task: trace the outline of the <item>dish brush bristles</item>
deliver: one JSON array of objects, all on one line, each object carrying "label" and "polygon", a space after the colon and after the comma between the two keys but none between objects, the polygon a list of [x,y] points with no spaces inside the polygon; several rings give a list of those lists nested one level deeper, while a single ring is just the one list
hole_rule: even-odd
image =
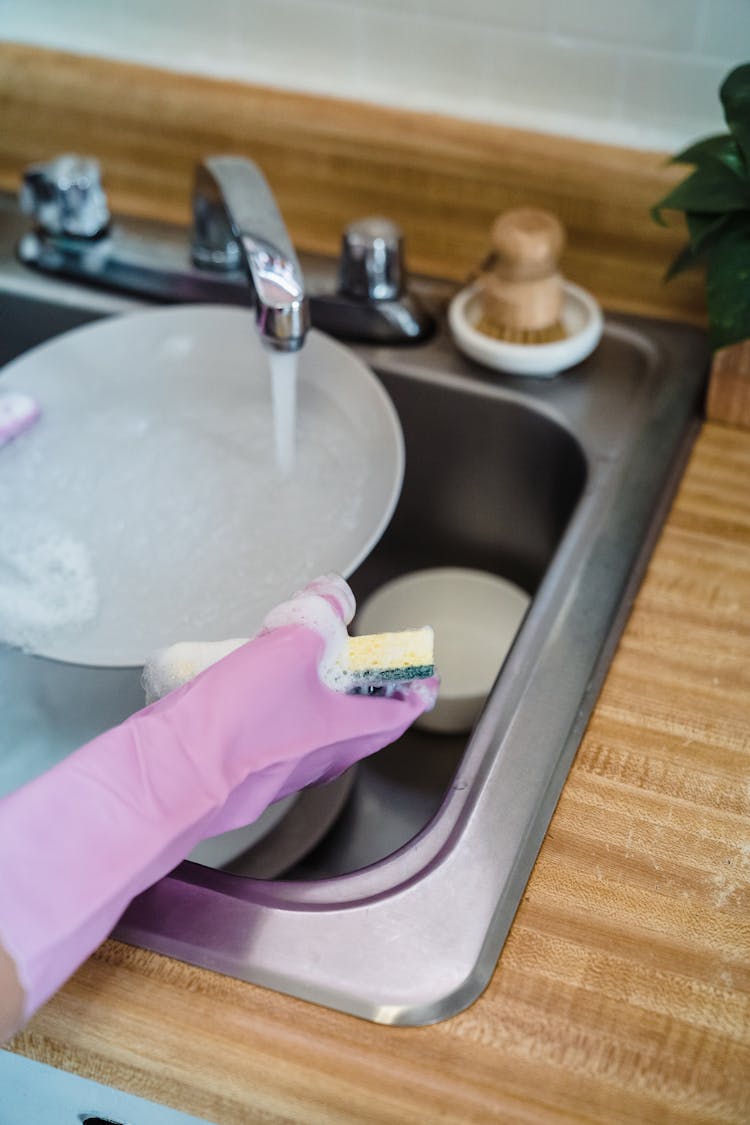
[{"label": "dish brush bristles", "polygon": [[476,324],[477,330],[490,337],[511,343],[526,344],[541,344],[554,342],[565,339],[567,334],[562,322],[558,320],[552,324],[540,329],[514,328],[510,326],[498,326],[484,317]]}]

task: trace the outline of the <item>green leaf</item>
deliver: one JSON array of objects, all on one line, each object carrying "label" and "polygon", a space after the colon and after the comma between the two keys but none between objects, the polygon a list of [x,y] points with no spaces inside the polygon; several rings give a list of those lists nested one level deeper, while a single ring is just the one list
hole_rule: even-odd
[{"label": "green leaf", "polygon": [[707,296],[711,344],[714,350],[750,337],[750,215],[735,215],[726,225],[711,247],[707,257]]},{"label": "green leaf", "polygon": [[713,160],[697,169],[657,204],[653,211],[658,214],[663,210],[674,210],[717,213],[732,211],[750,210],[750,182],[741,179],[721,162]]},{"label": "green leaf", "polygon": [[695,268],[703,264],[705,260],[705,253],[700,251],[696,251],[690,243],[687,243],[674,259],[667,270],[664,276],[664,281],[667,282],[671,280],[679,274],[693,268]]},{"label": "green leaf", "polygon": [[710,248],[719,237],[726,223],[730,221],[730,216],[710,214],[688,213],[686,219],[690,240],[677,255],[666,272],[664,280],[669,281],[682,272],[704,265]]},{"label": "green leaf", "polygon": [[730,219],[730,215],[724,214],[719,215],[712,213],[688,212],[686,218],[690,239],[690,243],[694,251],[700,250],[705,244],[713,239]]},{"label": "green leaf", "polygon": [[711,136],[694,143],[673,157],[673,163],[691,165],[696,169],[652,208],[651,214],[657,222],[666,225],[663,212],[669,210],[684,211],[690,240],[672,263],[667,273],[667,280],[686,269],[705,264],[707,297],[712,347],[716,349],[750,337],[750,62],[735,68],[722,83],[720,94],[729,133]]},{"label": "green leaf", "polygon": [[650,208],[650,216],[652,220],[662,227],[667,227],[668,223],[664,218],[662,212],[664,202],[663,200]]},{"label": "green leaf", "polygon": [[737,67],[726,77],[720,89],[720,95],[727,124],[734,136],[743,154],[747,168],[750,169],[750,62]]},{"label": "green leaf", "polygon": [[676,163],[700,166],[715,160],[725,165],[735,174],[747,180],[750,174],[741,150],[735,138],[731,135],[725,133],[706,138],[693,144],[673,157],[670,163]]}]

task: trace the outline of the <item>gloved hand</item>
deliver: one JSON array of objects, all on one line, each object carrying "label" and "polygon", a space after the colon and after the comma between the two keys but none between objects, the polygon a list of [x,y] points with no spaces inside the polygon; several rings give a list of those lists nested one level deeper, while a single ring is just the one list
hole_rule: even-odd
[{"label": "gloved hand", "polygon": [[12,956],[25,997],[25,1019],[42,1004],[104,939],[132,898],[176,866],[200,840],[253,821],[273,802],[309,784],[334,778],[355,762],[395,740],[434,701],[437,681],[425,681],[399,699],[344,695],[323,684],[319,670],[344,640],[354,608],[354,598],[344,580],[333,577],[319,581],[270,615],[262,631],[189,682],[79,749],[58,765],[0,801],[0,942]]}]

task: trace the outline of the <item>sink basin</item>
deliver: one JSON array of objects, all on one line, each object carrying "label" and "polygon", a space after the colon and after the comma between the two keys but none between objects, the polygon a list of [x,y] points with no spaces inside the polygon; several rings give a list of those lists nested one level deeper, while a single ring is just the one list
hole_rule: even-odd
[{"label": "sink basin", "polygon": [[[460,355],[443,329],[427,343],[405,348],[357,348],[383,381],[401,418],[406,444],[406,474],[401,501],[382,540],[350,580],[360,602],[384,582],[407,571],[434,566],[476,567],[512,580],[532,595],[531,606],[472,733],[463,737],[411,730],[397,743],[365,762],[327,800],[326,787],[304,794],[289,814],[278,857],[273,832],[262,843],[262,862],[218,870],[187,861],[130,904],[115,933],[122,940],[379,1022],[418,1025],[450,1016],[474,1001],[490,978],[697,429],[707,362],[705,337],[691,327],[610,315],[600,347],[584,364],[550,381],[493,376]],[[0,647],[0,675],[9,688],[0,740],[0,788],[8,789],[140,705],[132,671],[61,666]],[[12,260],[13,243],[23,228],[9,203],[0,212],[0,334],[3,361],[67,327],[140,305],[30,274]],[[290,851],[288,834],[303,833],[305,818],[328,816],[324,836]],[[451,287],[424,281],[423,296],[443,308]]]}]

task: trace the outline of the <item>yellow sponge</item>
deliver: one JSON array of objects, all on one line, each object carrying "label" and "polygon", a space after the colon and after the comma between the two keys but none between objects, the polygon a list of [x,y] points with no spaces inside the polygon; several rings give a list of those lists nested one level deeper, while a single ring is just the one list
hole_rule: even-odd
[{"label": "yellow sponge", "polygon": [[434,634],[430,625],[417,629],[350,637],[337,662],[340,673],[349,683],[349,691],[369,691],[403,682],[429,677],[434,674]]}]

